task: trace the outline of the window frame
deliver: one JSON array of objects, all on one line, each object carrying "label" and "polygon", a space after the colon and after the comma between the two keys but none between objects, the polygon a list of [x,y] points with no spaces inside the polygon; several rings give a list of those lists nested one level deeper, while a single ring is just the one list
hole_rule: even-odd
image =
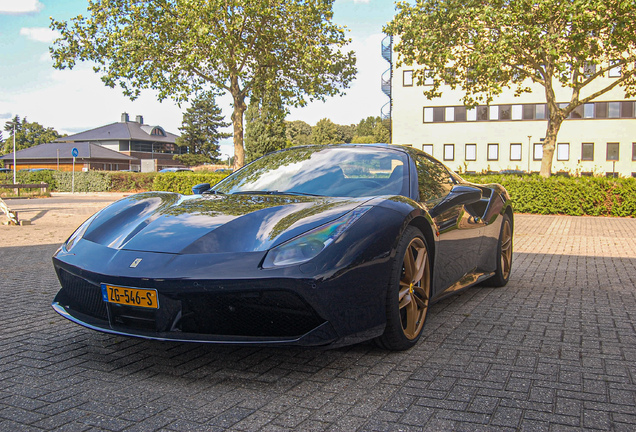
[{"label": "window frame", "polygon": [[[509,160],[512,161],[522,161],[523,147],[522,143],[511,143],[510,146],[510,151]],[[518,147],[519,149],[519,155],[518,159],[516,158],[513,159],[513,147]]]},{"label": "window frame", "polygon": [[[607,143],[606,144],[606,161],[615,162],[620,160],[620,143],[616,142],[609,142]],[[616,148],[616,159],[610,159],[610,145],[614,146],[615,144]]]},{"label": "window frame", "polygon": [[[475,143],[466,143],[465,146],[465,160],[468,161],[476,161],[477,159],[477,144]],[[473,157],[469,159],[469,150],[468,152],[469,145],[473,150]]]},{"label": "window frame", "polygon": [[[541,161],[543,156],[543,143],[534,143],[533,146],[533,161]],[[536,150],[540,148],[540,152]],[[537,158],[537,154],[540,153],[540,154]]]},{"label": "window frame", "polygon": [[[403,87],[413,87],[414,85],[414,71],[412,70],[404,70],[403,73]],[[407,75],[410,75],[410,84],[407,84]]]},{"label": "window frame", "polygon": [[[433,152],[434,146],[433,144],[423,144],[422,147],[422,151],[430,155],[431,156],[433,156]],[[429,147],[430,147],[430,153],[425,149]]]},{"label": "window frame", "polygon": [[[499,144],[497,143],[488,143],[487,148],[487,161],[498,161],[499,159]],[[495,154],[494,157],[491,154],[492,149],[494,149]]]},{"label": "window frame", "polygon": [[[455,145],[453,144],[444,144],[443,149],[443,160],[446,161],[454,161],[455,159]],[[452,154],[450,158],[447,157],[447,149],[451,149]]]},{"label": "window frame", "polygon": [[[594,161],[594,143],[592,142],[583,142],[581,145],[581,161]],[[585,148],[591,146],[591,158],[586,158],[585,155]]]},{"label": "window frame", "polygon": [[[559,161],[569,161],[570,157],[570,143],[557,143],[556,148],[556,160]],[[562,159],[560,152],[561,149],[565,149],[564,151],[568,152],[567,153],[566,157]]]}]

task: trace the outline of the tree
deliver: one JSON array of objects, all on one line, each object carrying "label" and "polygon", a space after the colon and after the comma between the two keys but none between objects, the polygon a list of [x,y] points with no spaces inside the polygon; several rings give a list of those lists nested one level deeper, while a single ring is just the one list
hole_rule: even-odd
[{"label": "tree", "polygon": [[338,125],[325,117],[317,122],[316,126],[312,127],[311,142],[314,144],[333,144],[344,143],[344,138]]},{"label": "tree", "polygon": [[183,116],[183,120],[182,125],[179,129],[182,135],[176,139],[176,144],[182,148],[187,149],[187,153],[206,156],[208,161],[218,161],[220,156],[219,145],[219,141],[224,138],[228,138],[233,135],[229,133],[221,132],[220,129],[227,127],[231,124],[226,122],[225,123],[222,111],[216,104],[213,93],[208,91],[200,94],[194,99],[191,107],[187,109]]},{"label": "tree", "polygon": [[[465,92],[463,103],[470,108],[481,102],[488,103],[505,88],[514,89],[516,95],[531,91],[530,83],[542,85],[549,112],[540,174],[545,177],[550,175],[556,140],[561,124],[576,108],[597,98],[618,86],[624,90],[627,98],[636,94],[636,8],[633,1],[613,0],[498,0],[485,2],[481,0],[416,0],[414,5],[399,2],[397,15],[384,29],[389,34],[400,37],[395,49],[399,55],[398,65],[417,63],[416,77],[419,85],[423,84],[425,78],[432,79],[434,84],[423,93],[430,98],[441,96],[440,87],[444,82],[453,89],[462,88]],[[569,92],[569,101],[559,106],[555,93],[561,87]],[[610,80],[602,80],[613,68],[620,68],[620,77]]]},{"label": "tree", "polygon": [[[46,128],[36,122],[28,122],[26,117],[21,120],[17,114],[11,121],[16,123],[15,128],[15,139],[16,151],[32,147],[40,144],[52,142],[58,138],[63,137],[56,130],[51,127]],[[4,141],[1,150],[3,154],[13,153],[13,125],[8,122],[4,126],[5,131],[10,132],[10,136]]]},{"label": "tree", "polygon": [[[187,167],[202,165],[208,163],[213,162],[213,160],[208,156],[203,154],[199,154],[185,153],[187,154],[175,155],[174,154],[173,159],[178,161]],[[218,159],[214,161],[214,162],[218,162]]]},{"label": "tree", "polygon": [[293,121],[285,121],[286,131],[286,139],[288,147],[294,146],[307,145],[311,144],[311,138],[312,127],[304,121],[298,120]]},{"label": "tree", "polygon": [[254,97],[251,100],[246,113],[245,141],[246,159],[250,161],[255,159],[270,152],[282,149],[286,147],[286,138],[285,119],[286,111],[279,96],[273,94],[262,98]]},{"label": "tree", "polygon": [[210,87],[229,93],[233,100],[233,134],[237,168],[244,164],[243,119],[247,99],[253,94],[266,94],[273,89],[279,92],[285,105],[301,106],[314,99],[323,100],[327,97],[342,93],[355,77],[355,53],[342,50],[351,41],[345,37],[344,28],[332,23],[334,0],[309,1],[305,0],[172,0],[140,0],[136,1],[108,0],[89,1],[88,16],[77,16],[69,22],[52,20],[51,27],[62,34],[51,50],[55,68],[61,69],[74,67],[77,61],[92,61],[105,84],[112,87],[119,83],[125,95],[135,99],[141,90],[149,88],[158,91],[159,100],[171,97],[178,102],[187,100],[191,92]]}]

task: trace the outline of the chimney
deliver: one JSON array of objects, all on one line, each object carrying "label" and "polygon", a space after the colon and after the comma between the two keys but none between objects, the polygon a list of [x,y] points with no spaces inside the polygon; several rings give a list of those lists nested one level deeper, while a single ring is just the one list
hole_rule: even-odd
[{"label": "chimney", "polygon": [[137,115],[136,118],[136,122],[140,124],[144,124],[144,120],[142,115]]},{"label": "chimney", "polygon": [[129,117],[128,113],[125,113],[125,112],[121,114],[121,121],[122,123],[126,123],[129,122]]}]

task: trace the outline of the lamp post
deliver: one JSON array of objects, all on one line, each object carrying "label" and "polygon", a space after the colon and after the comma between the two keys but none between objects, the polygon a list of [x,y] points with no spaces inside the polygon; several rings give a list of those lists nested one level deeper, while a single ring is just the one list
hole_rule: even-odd
[{"label": "lamp post", "polygon": [[15,133],[16,122],[14,121],[10,121],[5,123],[12,125],[13,129],[13,184],[16,184],[16,170],[17,172],[16,165],[16,146]]},{"label": "lamp post", "polygon": [[530,173],[530,163],[532,151],[531,140],[532,136],[528,136],[528,148],[529,146],[528,155],[528,173]]}]

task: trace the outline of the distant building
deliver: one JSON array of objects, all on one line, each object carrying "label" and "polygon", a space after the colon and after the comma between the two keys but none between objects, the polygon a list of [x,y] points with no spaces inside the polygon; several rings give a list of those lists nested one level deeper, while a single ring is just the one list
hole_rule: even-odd
[{"label": "distant building", "polygon": [[143,116],[137,115],[135,121],[131,121],[127,113],[122,113],[120,122],[110,124],[61,138],[55,141],[70,143],[89,142],[131,157],[136,160],[131,164],[131,169],[135,171],[155,171],[170,167],[183,167],[181,163],[173,159],[174,155],[181,154],[180,149],[175,143],[177,136],[164,130],[161,126],[144,124]]},{"label": "distant building", "polygon": [[[116,171],[121,170],[131,170],[133,163],[139,163],[138,159],[104,147],[95,143],[83,142],[68,143],[54,142],[39,145],[25,149],[16,152],[16,162],[17,170],[24,169],[42,168],[63,171],[77,171],[100,170]],[[0,157],[5,162],[5,166],[13,168],[13,152]],[[77,148],[78,154],[73,165],[72,148]]]},{"label": "distant building", "polygon": [[[539,172],[543,153],[542,142],[546,132],[548,115],[544,88],[538,84],[527,82],[532,91],[515,98],[513,90],[506,90],[489,105],[482,105],[468,111],[461,102],[463,91],[441,88],[442,97],[428,100],[422,90],[433,82],[425,81],[423,87],[416,84],[413,66],[404,65],[397,69],[387,51],[390,41],[382,45],[383,57],[392,63],[391,74],[383,75],[382,86],[391,99],[391,108],[388,112],[392,120],[392,143],[405,144],[422,149],[442,161],[453,170],[473,172],[515,170],[529,172]],[[615,172],[623,176],[636,176],[636,108],[634,99],[625,99],[623,90],[616,87],[594,101],[578,108],[563,123],[559,132],[552,167],[552,173],[565,172],[584,175],[611,175]],[[569,101],[571,90],[557,87],[555,91],[559,102],[564,103]],[[621,76],[617,68],[601,79],[603,86]],[[385,90],[388,83],[391,91]]]}]

